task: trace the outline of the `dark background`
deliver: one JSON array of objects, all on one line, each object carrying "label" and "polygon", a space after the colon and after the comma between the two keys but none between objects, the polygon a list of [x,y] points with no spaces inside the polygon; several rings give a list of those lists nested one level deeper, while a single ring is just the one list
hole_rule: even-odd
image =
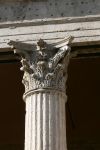
[{"label": "dark background", "polygon": [[[100,58],[88,58],[84,59],[71,59],[68,71],[69,78],[68,76],[67,88],[68,102],[66,105],[67,131],[68,150],[100,150],[100,95]],[[23,74],[19,69],[21,65],[17,62],[13,63],[0,63],[0,150],[23,150],[24,148],[24,134],[25,110],[25,105],[23,99],[22,101],[22,96],[24,92],[24,87],[21,82]]]}]

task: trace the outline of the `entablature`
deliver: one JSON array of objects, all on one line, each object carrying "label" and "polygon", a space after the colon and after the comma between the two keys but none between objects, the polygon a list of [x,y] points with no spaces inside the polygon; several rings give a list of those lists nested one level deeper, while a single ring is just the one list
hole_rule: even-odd
[{"label": "entablature", "polygon": [[[11,40],[17,41],[30,44],[35,43],[40,39],[42,39],[48,43],[49,44],[50,44],[61,41],[63,39],[71,35],[71,36],[75,37],[72,43],[72,50],[73,48],[74,47],[79,47],[98,46],[100,43],[100,9],[98,9],[100,1],[98,0],[93,0],[95,1],[88,0],[88,2],[70,0],[70,2],[67,0],[62,0],[62,4],[59,0],[58,1],[54,0],[23,0],[19,1],[11,2],[11,0],[5,1],[6,2],[0,1],[0,15],[1,13],[0,22],[0,52],[6,52],[11,49],[10,48],[7,43]],[[99,48],[94,48],[96,49],[91,49],[90,51],[86,50],[81,50],[81,53],[96,53],[100,50],[96,50]],[[78,54],[80,50],[78,48],[77,52]]]}]

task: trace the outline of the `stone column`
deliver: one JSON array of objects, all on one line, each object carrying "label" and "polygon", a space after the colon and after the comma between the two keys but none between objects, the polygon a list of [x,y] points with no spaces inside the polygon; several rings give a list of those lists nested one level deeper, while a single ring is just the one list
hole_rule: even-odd
[{"label": "stone column", "polygon": [[9,43],[13,48],[15,52],[21,55],[21,61],[22,65],[21,70],[24,70],[23,83],[25,86],[25,92],[23,97],[25,102],[26,102],[26,108],[25,135],[25,150],[67,150],[66,139],[66,131],[65,110],[65,104],[67,100],[66,91],[67,69],[68,64],[69,60],[70,49],[68,45],[72,38],[70,36],[69,38],[62,41],[58,43],[50,45],[46,44],[42,39],[39,40],[35,46],[35,44],[31,46],[27,44],[11,41]]}]

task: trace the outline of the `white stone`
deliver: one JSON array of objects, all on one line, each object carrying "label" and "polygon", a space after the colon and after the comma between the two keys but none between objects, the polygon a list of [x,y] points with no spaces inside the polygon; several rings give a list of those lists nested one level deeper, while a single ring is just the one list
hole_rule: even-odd
[{"label": "white stone", "polygon": [[61,92],[55,91],[50,91],[47,90],[39,92],[38,91],[33,94],[29,95],[27,95],[25,99],[26,103],[26,118],[25,137],[25,150],[67,150],[66,143],[66,134],[65,107],[65,103],[67,99],[66,94]]}]

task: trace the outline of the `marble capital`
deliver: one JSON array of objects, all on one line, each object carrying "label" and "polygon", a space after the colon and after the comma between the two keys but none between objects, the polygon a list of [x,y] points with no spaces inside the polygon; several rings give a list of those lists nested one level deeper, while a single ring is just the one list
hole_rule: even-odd
[{"label": "marble capital", "polygon": [[24,43],[14,41],[10,41],[8,44],[13,48],[14,52],[20,55],[21,56],[21,60],[22,66],[20,69],[25,72],[24,73],[23,79],[23,83],[25,86],[25,93],[29,93],[28,92],[40,89],[48,89],[57,90],[65,92],[66,90],[67,71],[67,67],[69,60],[70,49],[69,45],[73,38],[71,37],[69,37],[57,43],[51,44],[47,44],[44,40],[40,39],[37,43],[32,45]]}]

